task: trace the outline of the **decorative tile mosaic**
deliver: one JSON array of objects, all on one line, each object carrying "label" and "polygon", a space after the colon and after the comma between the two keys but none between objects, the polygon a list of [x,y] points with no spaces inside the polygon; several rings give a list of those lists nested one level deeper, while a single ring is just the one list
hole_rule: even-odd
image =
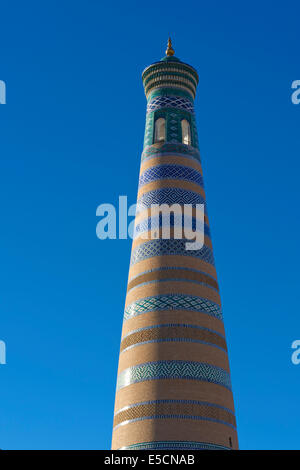
[{"label": "decorative tile mosaic", "polygon": [[206,205],[206,202],[202,195],[194,192],[178,188],[164,188],[153,190],[143,194],[137,201],[138,210],[141,211],[148,208],[153,204],[166,204],[170,205],[175,204],[191,204],[194,206],[197,204],[202,204]]},{"label": "decorative tile mosaic", "polygon": [[192,168],[179,165],[170,165],[162,164],[157,166],[148,168],[141,175],[139,181],[139,187],[144,185],[153,181],[164,179],[177,179],[184,180],[198,184],[203,187],[203,178],[200,172]]},{"label": "decorative tile mosaic", "polygon": [[167,141],[174,143],[181,143],[182,140],[181,135],[181,118],[179,114],[174,111],[178,111],[174,108],[170,111],[166,112],[167,116]]},{"label": "decorative tile mosaic", "polygon": [[154,130],[154,114],[148,113],[146,116],[145,132],[144,139],[144,148],[148,146],[153,144]]},{"label": "decorative tile mosaic", "polygon": [[174,88],[170,87],[172,88],[159,88],[155,90],[152,91],[148,96],[148,102],[153,101],[151,100],[159,96],[183,97],[188,100],[192,103],[194,103],[194,101],[190,94],[190,93],[187,92],[183,90]]},{"label": "decorative tile mosaic", "polygon": [[183,229],[195,231],[197,227],[197,232],[200,232],[209,237],[210,233],[209,226],[201,221],[193,217],[184,217],[179,214],[175,214],[171,213],[170,217],[166,217],[164,221],[162,215],[158,216],[154,216],[143,220],[135,226],[133,237],[134,239],[142,234],[151,230],[155,230],[164,227],[182,227]]},{"label": "decorative tile mosaic", "polygon": [[194,107],[193,103],[189,100],[185,98],[173,96],[161,96],[154,98],[148,102],[147,107],[147,112],[149,112],[157,110],[163,108],[173,108],[182,109],[189,112],[194,113]]},{"label": "decorative tile mosaic", "polygon": [[155,239],[145,242],[138,246],[132,251],[130,265],[134,265],[136,263],[149,258],[157,256],[172,255],[176,255],[193,257],[198,258],[214,266],[214,258],[213,253],[211,249],[204,245],[201,249],[197,250],[186,250],[186,243],[189,240],[183,239]]},{"label": "decorative tile mosaic", "polygon": [[153,311],[172,310],[184,310],[193,311],[210,315],[221,320],[223,319],[221,307],[217,304],[207,299],[200,297],[182,294],[168,294],[164,295],[150,296],[136,301],[127,306],[124,313],[124,319],[125,321],[136,316]]},{"label": "decorative tile mosaic", "polygon": [[195,115],[182,109],[172,108],[165,111],[165,112],[168,117],[169,126],[168,124],[167,128],[167,141],[172,142],[174,137],[174,142],[177,142],[183,145],[182,140],[182,135],[181,122],[184,118],[190,123],[191,129],[191,147],[195,148],[198,147],[196,135],[195,133],[196,127]]},{"label": "decorative tile mosaic", "polygon": [[180,441],[179,441],[155,441],[151,442],[138,443],[134,444],[120,448],[119,450],[231,450],[230,448],[211,443],[205,442]]},{"label": "decorative tile mosaic", "polygon": [[193,361],[159,361],[146,363],[127,368],[120,373],[117,380],[117,391],[131,384],[150,380],[169,379],[176,379],[197,380],[204,381],[220,385],[230,390],[231,390],[231,385],[229,373],[223,369],[210,364]]}]

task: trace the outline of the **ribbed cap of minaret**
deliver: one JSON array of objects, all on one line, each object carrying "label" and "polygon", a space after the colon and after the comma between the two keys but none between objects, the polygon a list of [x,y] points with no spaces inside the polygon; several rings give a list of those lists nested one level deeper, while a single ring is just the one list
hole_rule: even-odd
[{"label": "ribbed cap of minaret", "polygon": [[171,38],[169,38],[165,57],[164,57],[158,62],[153,63],[144,70],[142,76],[143,83],[147,100],[151,96],[152,92],[160,88],[177,88],[186,91],[194,100],[199,79],[197,71],[191,66],[183,62],[175,56],[175,52],[172,46]]}]

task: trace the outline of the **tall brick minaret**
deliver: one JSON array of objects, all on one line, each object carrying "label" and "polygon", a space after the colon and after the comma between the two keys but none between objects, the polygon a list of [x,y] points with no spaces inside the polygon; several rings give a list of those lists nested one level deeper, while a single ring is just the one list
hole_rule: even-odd
[{"label": "tall brick minaret", "polygon": [[[194,100],[199,76],[194,68],[176,58],[169,39],[166,57],[146,68],[142,75],[147,101],[146,128],[141,163],[138,196],[139,213],[136,218],[136,235],[133,241],[119,361],[112,445],[112,449],[238,449],[238,443],[225,335],[205,197],[194,110]],[[194,204],[204,204],[205,209],[204,228],[204,246],[197,250],[186,250],[185,239],[177,239],[173,232],[179,217],[171,216],[171,239],[162,238],[162,217],[156,217],[157,238],[145,238],[145,234],[150,230],[148,210],[152,204]],[[191,222],[195,225],[195,211]]]}]

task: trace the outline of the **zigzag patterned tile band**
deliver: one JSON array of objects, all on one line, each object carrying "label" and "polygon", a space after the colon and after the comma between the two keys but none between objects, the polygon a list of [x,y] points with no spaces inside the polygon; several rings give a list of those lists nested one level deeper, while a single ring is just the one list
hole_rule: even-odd
[{"label": "zigzag patterned tile band", "polygon": [[131,367],[121,372],[118,377],[117,382],[117,390],[121,389],[135,383],[151,380],[172,379],[180,379],[204,381],[220,385],[230,390],[231,388],[230,376],[226,371],[218,367],[205,363],[190,361],[174,361],[162,361],[150,362]]},{"label": "zigzag patterned tile band", "polygon": [[183,230],[190,230],[200,232],[209,237],[210,233],[209,226],[198,219],[197,221],[195,217],[184,217],[178,214],[174,215],[172,213],[170,217],[165,217],[164,221],[162,216],[153,216],[143,220],[135,226],[133,239],[137,238],[142,233],[157,229],[164,227],[182,227]]},{"label": "zigzag patterned tile band", "polygon": [[171,294],[167,295],[163,295],[151,296],[134,302],[125,308],[124,317],[124,321],[142,314],[155,311],[174,310],[184,310],[198,312],[207,314],[221,320],[223,319],[222,314],[221,307],[213,302],[203,298],[199,297],[181,294]]},{"label": "zigzag patterned tile band", "polygon": [[141,211],[151,207],[151,205],[156,204],[163,205],[161,204],[166,204],[170,205],[175,204],[192,204],[194,207],[197,204],[206,204],[204,198],[200,194],[190,191],[174,187],[175,188],[169,187],[150,191],[144,194],[138,199],[137,204],[139,211]]},{"label": "zigzag patterned tile band", "polygon": [[194,107],[193,103],[189,100],[185,98],[173,96],[158,96],[160,97],[156,97],[150,101],[149,102],[147,106],[147,112],[151,112],[162,108],[172,108],[183,109],[192,113],[194,113]]},{"label": "zigzag patterned tile band", "polygon": [[199,250],[186,250],[186,243],[189,241],[185,239],[155,239],[144,243],[140,245],[132,251],[130,265],[134,265],[136,263],[149,258],[158,256],[171,255],[175,255],[188,256],[198,258],[214,266],[214,259],[213,254],[211,249],[205,246]]},{"label": "zigzag patterned tile band", "polygon": [[146,442],[134,444],[127,446],[122,447],[118,450],[231,450],[230,447],[221,446],[212,443],[204,442],[180,441],[155,441],[151,442]]},{"label": "zigzag patterned tile band", "polygon": [[139,187],[151,182],[159,180],[166,179],[184,180],[198,184],[203,188],[203,178],[200,172],[192,168],[178,165],[172,165],[162,164],[146,169],[141,175],[139,181]]}]

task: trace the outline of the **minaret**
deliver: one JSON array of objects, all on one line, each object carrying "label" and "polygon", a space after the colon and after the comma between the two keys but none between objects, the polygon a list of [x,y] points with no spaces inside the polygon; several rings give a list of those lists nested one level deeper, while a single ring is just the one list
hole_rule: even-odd
[{"label": "minaret", "polygon": [[[219,291],[206,206],[194,108],[194,99],[199,78],[195,68],[176,59],[170,38],[165,57],[146,68],[142,75],[147,102],[145,137],[141,161],[138,195],[139,212],[136,217],[135,237],[133,241],[119,361],[112,445],[112,449],[186,450],[191,449],[238,449],[238,443],[228,358]],[[174,228],[178,219],[175,214],[170,220],[173,227],[170,240],[162,237],[162,217],[156,217],[157,238],[151,238],[149,219],[149,209],[152,204],[166,205],[204,204],[204,246],[197,250],[186,250],[185,240],[174,237]],[[191,220],[195,226],[195,211]]]}]

